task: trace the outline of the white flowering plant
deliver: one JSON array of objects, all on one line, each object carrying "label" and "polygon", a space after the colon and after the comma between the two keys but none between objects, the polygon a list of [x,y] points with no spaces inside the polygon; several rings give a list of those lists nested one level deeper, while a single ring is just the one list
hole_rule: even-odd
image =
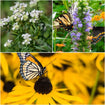
[{"label": "white flowering plant", "polygon": [[[52,20],[51,15],[52,13],[51,4],[52,6],[51,2],[47,1],[31,0],[32,1],[16,2],[15,2],[10,1],[9,4],[8,3],[7,1],[1,1],[1,10],[2,12],[0,21],[1,33],[1,51],[6,52],[33,52],[31,51],[38,52],[51,52],[52,42],[52,31],[51,33],[52,27]],[[8,6],[8,10],[6,12],[7,13],[6,16],[3,16],[5,12],[4,8],[8,5],[10,4],[11,5],[14,3],[14,5],[13,6]],[[10,13],[11,11],[11,14],[8,14],[8,12]]]}]

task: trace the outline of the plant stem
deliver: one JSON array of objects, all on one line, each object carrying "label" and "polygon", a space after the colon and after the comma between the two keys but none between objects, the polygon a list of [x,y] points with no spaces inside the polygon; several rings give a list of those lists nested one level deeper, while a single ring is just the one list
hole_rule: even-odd
[{"label": "plant stem", "polygon": [[97,70],[97,74],[95,83],[92,90],[89,102],[89,105],[92,104],[93,99],[96,91],[96,89],[98,82],[100,74],[100,72],[101,71]]},{"label": "plant stem", "polygon": [[66,37],[65,38],[62,43],[64,44],[65,41],[70,34],[71,33],[67,33]]},{"label": "plant stem", "polygon": [[56,36],[57,30],[55,28],[54,35],[54,52],[56,52]]}]

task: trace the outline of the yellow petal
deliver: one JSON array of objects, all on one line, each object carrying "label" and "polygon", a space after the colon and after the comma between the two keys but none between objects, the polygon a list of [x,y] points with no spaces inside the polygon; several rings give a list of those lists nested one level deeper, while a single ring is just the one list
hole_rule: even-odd
[{"label": "yellow petal", "polygon": [[48,95],[44,94],[45,95],[40,94],[40,98],[39,96],[36,102],[36,104],[49,104],[48,99]]},{"label": "yellow petal", "polygon": [[16,97],[12,96],[8,96],[4,101],[4,103],[10,103],[18,101],[24,100],[31,97],[33,94],[33,92],[30,93],[21,95],[21,96]]},{"label": "yellow petal", "polygon": [[96,61],[96,65],[99,71],[100,70],[102,73],[104,70],[104,68],[101,64],[101,62],[104,58],[104,54],[103,53],[99,55]]},{"label": "yellow petal", "polygon": [[75,101],[83,102],[83,100],[81,98],[74,96],[69,95],[56,92],[54,93],[57,97],[58,96],[69,101],[72,101],[70,100]]},{"label": "yellow petal", "polygon": [[79,88],[80,91],[84,94],[89,95],[87,89],[85,85],[79,81],[80,82],[76,81],[78,82],[75,81],[76,87]]},{"label": "yellow petal", "polygon": [[19,69],[16,69],[13,74],[13,78],[16,79],[18,74],[19,74]]},{"label": "yellow petal", "polygon": [[8,64],[6,59],[3,53],[0,54],[1,56],[1,61],[2,61],[1,63],[0,61],[1,65],[4,75],[8,77],[9,69],[8,68]]},{"label": "yellow petal", "polygon": [[50,105],[55,104],[54,100],[50,97],[48,97],[48,100],[49,104],[52,104]]},{"label": "yellow petal", "polygon": [[[60,96],[59,95],[54,93],[54,95],[52,96],[54,100],[58,102],[60,104],[69,104],[70,105],[70,103],[64,99],[60,98]],[[61,95],[62,95],[62,94],[61,93]]]},{"label": "yellow petal", "polygon": [[20,85],[16,86],[13,88],[13,90],[18,91],[22,91],[26,90],[26,91],[30,89],[32,90],[32,87],[28,87]]},{"label": "yellow petal", "polygon": [[34,103],[35,100],[38,99],[37,94],[35,94],[28,100],[27,104],[30,104]]},{"label": "yellow petal", "polygon": [[10,96],[15,96],[13,97],[19,96],[25,94],[32,93],[30,92],[34,93],[33,92],[31,88],[27,88],[27,91],[26,89],[25,91],[26,88],[24,88],[20,90],[16,90],[9,93]]},{"label": "yellow petal", "polygon": [[65,91],[69,89],[66,88],[62,88],[64,89],[56,89],[56,91]]}]

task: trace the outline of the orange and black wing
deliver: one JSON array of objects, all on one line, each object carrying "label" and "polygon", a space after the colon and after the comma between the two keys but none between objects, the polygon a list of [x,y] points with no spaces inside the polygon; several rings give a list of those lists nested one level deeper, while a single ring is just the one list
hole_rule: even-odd
[{"label": "orange and black wing", "polygon": [[92,38],[92,43],[96,44],[96,43],[100,41],[105,34],[105,32],[101,32],[103,33],[100,33],[96,36]]},{"label": "orange and black wing", "polygon": [[21,62],[20,67],[20,73],[22,77],[26,80],[29,80],[34,78],[42,73],[43,73],[44,68],[43,67],[39,61],[33,56],[29,53],[17,53],[20,59],[20,64]]},{"label": "orange and black wing", "polygon": [[93,35],[92,40],[92,44],[95,44],[99,42],[104,36],[105,34],[105,30],[104,32],[105,28],[105,27],[93,27],[92,32]]},{"label": "orange and black wing", "polygon": [[69,15],[70,14],[62,14],[62,15],[58,17],[55,21],[57,21],[59,23],[60,27],[64,28],[66,31],[69,31],[73,29],[73,23]]}]

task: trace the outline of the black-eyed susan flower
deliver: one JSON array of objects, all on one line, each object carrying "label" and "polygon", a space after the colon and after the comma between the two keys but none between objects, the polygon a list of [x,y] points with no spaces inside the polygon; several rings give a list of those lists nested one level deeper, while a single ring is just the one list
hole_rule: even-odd
[{"label": "black-eyed susan flower", "polygon": [[[81,53],[75,54],[76,53],[71,54],[65,53],[64,54],[60,54],[59,61],[57,58],[56,61],[53,63],[54,64],[48,67],[50,72],[49,71],[50,78],[52,73],[53,73],[52,79],[54,80],[54,83],[58,83],[62,81],[63,81],[70,90],[71,93],[73,94],[77,94],[78,92],[82,92],[82,94],[89,95],[88,92],[87,87],[92,88],[93,84],[94,85],[96,77],[97,70],[98,70],[96,66],[96,63],[92,60],[91,59],[92,54],[90,53],[85,54]],[[97,53],[96,56],[98,55]],[[59,79],[56,79],[57,78]]]},{"label": "black-eyed susan flower", "polygon": [[64,94],[63,91],[68,89],[64,89],[62,88],[60,89],[56,87],[56,86],[52,84],[48,77],[41,77],[36,81],[34,82],[36,83],[29,81],[23,81],[27,84],[25,85],[24,85],[21,83],[14,87],[12,92],[10,93],[9,94],[7,98],[5,99],[4,103],[8,103],[9,104],[14,103],[18,103],[22,101],[22,100],[26,100],[26,103],[29,104],[55,104],[57,103],[62,104],[70,104],[71,101],[77,101],[82,102],[82,101],[79,97],[71,96],[73,95]]},{"label": "black-eyed susan flower", "polygon": [[[101,71],[102,75],[100,75],[99,81],[100,85],[104,80],[102,74],[103,76],[103,65],[104,53],[57,53],[56,54],[52,53],[45,53],[47,54],[42,53],[38,54],[39,53],[32,53],[41,63],[43,66],[47,66],[46,69],[47,71],[43,76],[35,78],[35,79],[28,81],[23,80],[22,78],[16,75],[17,73],[15,74],[15,65],[13,61],[15,61],[15,62],[19,60],[16,53],[14,53],[15,57],[11,60],[12,57],[6,57],[10,55],[6,54],[7,55],[3,57],[5,58],[5,57],[9,58],[9,59],[5,59],[6,63],[5,62],[3,62],[9,66],[7,66],[8,70],[6,78],[7,76],[8,78],[11,73],[17,77],[15,78],[17,79],[12,78],[12,82],[14,80],[15,86],[11,88],[11,90],[12,91],[8,92],[8,97],[6,94],[6,98],[4,98],[2,99],[2,103],[13,104],[54,104],[88,104],[91,96],[91,92],[96,80],[97,72],[97,71]],[[103,99],[103,89],[98,89],[100,90],[100,94],[94,95],[98,97],[100,98],[93,98],[92,103],[97,103],[102,103]],[[2,95],[5,95],[3,88],[6,82],[9,82],[6,80],[10,80],[9,78],[5,80],[7,81],[1,81],[2,85],[1,86]],[[5,67],[2,62],[2,65],[5,71]],[[96,101],[96,99],[100,100],[100,102]],[[5,75],[3,72],[0,74]],[[19,74],[19,69],[17,69],[17,70]],[[9,60],[10,59],[11,63],[10,64]],[[14,64],[14,67],[11,66]],[[16,68],[19,68],[17,65]],[[14,70],[10,70],[10,68],[12,69]],[[97,94],[97,89],[96,92]]]},{"label": "black-eyed susan flower", "polygon": [[[1,58],[0,62],[1,60],[0,64],[1,68],[1,75],[0,73],[1,78],[0,82],[1,86],[0,86],[1,100],[1,104],[3,104],[4,99],[7,97],[8,93],[12,91],[12,89],[18,82],[17,76],[19,72],[19,70],[16,66],[15,68],[16,64],[13,65],[14,61],[13,63],[12,61],[14,57],[13,58],[12,54],[8,53],[10,54],[0,53]],[[16,59],[15,60],[16,62]]]}]

